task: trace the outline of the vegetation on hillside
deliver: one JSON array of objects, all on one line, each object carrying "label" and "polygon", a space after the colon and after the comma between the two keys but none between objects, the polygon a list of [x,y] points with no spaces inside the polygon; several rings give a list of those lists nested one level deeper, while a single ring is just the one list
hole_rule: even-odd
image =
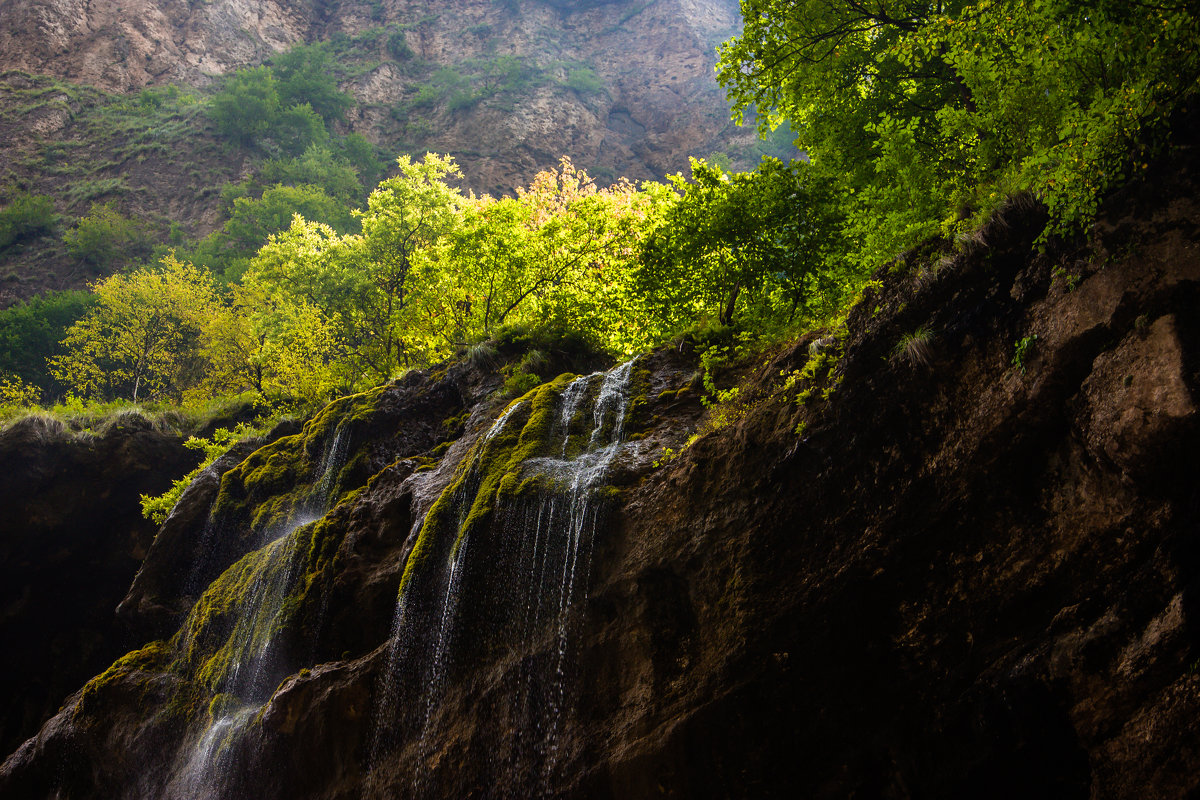
[{"label": "vegetation on hillside", "polygon": [[[396,171],[362,200],[363,184],[382,172],[366,142],[328,132],[352,102],[337,89],[338,54],[355,42],[298,48],[267,66],[241,70],[222,84],[208,110],[219,131],[263,157],[257,174],[223,191],[228,221],[206,240],[159,254],[158,262],[96,281],[86,302],[72,294],[0,313],[1,404],[55,399],[67,388],[78,397],[185,404],[250,391],[276,410],[301,410],[517,331],[559,332],[614,356],[638,352],[691,329],[709,350],[706,369],[722,354],[796,333],[834,317],[874,269],[933,233],[964,237],[1011,192],[1030,192],[1051,209],[1048,237],[1086,226],[1105,192],[1140,172],[1165,141],[1173,115],[1195,99],[1199,69],[1197,17],[1182,7],[1099,3],[1085,10],[1062,0],[988,0],[938,4],[820,3],[744,0],[745,31],[721,48],[721,75],[739,113],[752,106],[766,112],[764,125],[789,124],[812,160],[784,163],[767,157],[753,172],[731,173],[715,162],[693,161],[691,175],[635,186],[623,179],[604,188],[566,159],[509,197],[476,196],[458,189],[459,169],[449,156],[399,157]],[[105,260],[146,247],[136,224],[102,203],[67,234],[84,259]],[[480,81],[439,72],[429,92],[500,95],[537,76],[517,59],[476,66]],[[54,225],[52,210],[34,196],[18,195],[3,212],[12,242]],[[585,69],[564,73],[574,91],[602,91]],[[398,58],[411,58],[402,35],[375,42]]]}]

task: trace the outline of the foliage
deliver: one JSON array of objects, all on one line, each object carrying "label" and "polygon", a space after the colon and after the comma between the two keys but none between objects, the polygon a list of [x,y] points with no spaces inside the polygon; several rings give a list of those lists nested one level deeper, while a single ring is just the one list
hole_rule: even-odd
[{"label": "foliage", "polygon": [[219,130],[225,135],[248,146],[256,139],[265,135],[274,127],[282,110],[277,82],[271,70],[264,66],[238,69],[223,85],[221,89],[212,99],[209,113]]},{"label": "foliage", "polygon": [[377,148],[359,133],[350,133],[336,142],[337,156],[346,164],[357,172],[362,186],[374,186],[384,170],[385,164],[380,160]]},{"label": "foliage", "polygon": [[53,201],[48,196],[31,194],[24,191],[17,191],[10,194],[6,205],[0,212],[0,253],[11,245],[21,240],[46,234],[52,231],[56,222]]},{"label": "foliage", "polygon": [[565,85],[581,95],[596,94],[605,91],[605,82],[589,67],[582,66],[568,69]]},{"label": "foliage", "polygon": [[0,372],[0,416],[8,416],[7,411],[32,407],[37,405],[41,399],[41,393],[38,387],[27,384],[20,376],[13,375]]},{"label": "foliage", "polygon": [[932,333],[923,326],[910,333],[903,335],[893,350],[893,358],[907,361],[909,365],[925,367],[929,366],[933,359],[932,345],[933,339]]},{"label": "foliage", "polygon": [[538,325],[588,331],[606,330],[611,343],[618,348],[632,347],[641,334],[636,317],[623,313],[630,305],[625,283],[636,251],[631,247],[645,221],[651,199],[625,182],[600,190],[586,173],[564,158],[559,169],[540,172],[529,186],[518,190],[518,198],[481,198],[463,203],[457,228],[436,247],[424,249],[417,263],[412,303],[414,312],[411,324],[424,335],[426,348],[446,348],[489,337],[503,325],[537,320]]},{"label": "foliage", "polygon": [[161,495],[155,496],[143,494],[139,497],[143,516],[158,525],[162,524],[173,508],[187,486],[216,460],[238,442],[250,436],[255,435],[259,432],[244,423],[239,425],[232,431],[225,428],[217,428],[209,438],[190,437],[183,443],[186,448],[201,451],[205,456],[196,468],[179,479],[174,481],[171,487]]},{"label": "foliage", "polygon": [[682,326],[707,317],[727,326],[735,320],[739,299],[757,319],[781,318],[793,321],[798,311],[819,306],[838,286],[833,256],[839,252],[836,207],[820,182],[811,176],[802,161],[786,165],[774,159],[765,159],[757,171],[732,175],[721,168],[693,159],[691,183],[677,175],[669,179],[677,195],[643,244],[641,262],[635,277],[637,288],[666,328]]},{"label": "foliage", "polygon": [[1027,360],[1028,361],[1039,337],[1035,334],[1024,337],[1014,342],[1014,352],[1011,362],[1012,365],[1018,367],[1023,375],[1026,371]]},{"label": "foliage", "polygon": [[111,203],[93,204],[88,214],[79,220],[78,224],[64,235],[64,241],[70,254],[98,270],[109,270],[118,263],[148,257],[151,247],[148,231],[142,224],[125,216]]},{"label": "foliage", "polygon": [[346,110],[353,105],[353,99],[338,88],[327,48],[322,45],[298,46],[276,57],[273,65],[241,68],[226,80],[210,102],[209,114],[221,133],[245,146],[257,145],[268,152],[297,155],[313,145],[323,145],[328,138],[326,123],[341,120]]},{"label": "foliage", "polygon": [[114,275],[93,285],[97,304],[78,322],[69,328],[63,342],[64,353],[51,359],[51,371],[56,379],[70,384],[86,395],[150,400],[164,396],[182,400],[183,392],[202,383],[206,369],[200,354],[205,327],[214,318],[218,302],[208,274],[169,255],[161,261],[161,269]]},{"label": "foliage", "polygon": [[271,63],[271,70],[277,82],[279,102],[285,107],[308,105],[327,123],[342,120],[346,111],[353,106],[353,98],[339,89],[334,74],[334,67],[327,44],[300,45],[274,58]]},{"label": "foliage", "polygon": [[752,105],[770,112],[759,119],[764,128],[789,120],[817,170],[846,188],[849,228],[863,256],[875,265],[940,228],[953,231],[998,184],[1031,191],[1048,204],[1057,230],[1075,229],[1090,220],[1104,191],[1145,163],[1172,112],[1196,94],[1200,54],[1192,45],[1200,32],[1194,12],[1187,6],[1128,4],[1109,1],[1082,5],[1064,0],[961,0],[934,4],[807,0],[743,0],[744,32],[721,47],[719,77],[742,114]]},{"label": "foliage", "polygon": [[395,31],[389,35],[386,45],[387,51],[396,61],[407,61],[413,58],[414,54],[407,41],[407,37],[403,31]]},{"label": "foliage", "polygon": [[61,394],[71,387],[53,378],[47,366],[47,360],[60,352],[59,345],[69,327],[78,321],[95,303],[95,296],[85,291],[65,291],[50,293],[24,301],[0,312],[0,373],[8,374],[22,385],[35,387],[47,398]]},{"label": "foliage", "polygon": [[258,183],[265,186],[278,185],[298,186],[307,185],[320,188],[328,197],[347,202],[355,202],[360,195],[361,187],[356,169],[345,160],[335,155],[329,146],[310,145],[300,157],[272,159],[265,163],[256,177]]}]

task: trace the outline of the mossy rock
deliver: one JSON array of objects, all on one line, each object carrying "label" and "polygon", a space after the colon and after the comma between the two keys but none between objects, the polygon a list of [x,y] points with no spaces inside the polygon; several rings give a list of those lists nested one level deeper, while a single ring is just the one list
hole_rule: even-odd
[{"label": "mossy rock", "polygon": [[[334,561],[344,533],[343,527],[326,517],[303,526],[253,552],[247,554],[218,577],[202,595],[172,643],[179,656],[176,668],[193,677],[215,695],[240,688],[230,684],[239,659],[306,637],[305,622],[317,616],[322,597],[337,567]],[[279,667],[290,672],[286,664]]]},{"label": "mossy rock", "polygon": [[[402,595],[436,550],[452,558],[465,536],[472,530],[482,527],[490,518],[498,497],[518,491],[521,464],[528,459],[548,454],[549,437],[557,414],[556,402],[565,387],[576,376],[566,373],[551,381],[541,385],[509,404],[504,413],[507,418],[503,427],[481,438],[463,460],[450,486],[442,492],[428,514],[406,563],[400,587]],[[465,515],[461,515],[462,505],[468,506]]]},{"label": "mossy rock", "polygon": [[345,446],[350,455],[330,482],[333,498],[354,478],[368,479],[368,460],[361,450],[386,386],[381,387],[334,401],[306,423],[299,433],[281,438],[253,452],[242,463],[224,474],[212,514],[237,522],[247,523],[251,532],[258,534],[271,525],[283,523],[306,505],[317,505],[325,500],[313,496],[322,480],[320,472],[322,462],[339,430],[349,439]]}]

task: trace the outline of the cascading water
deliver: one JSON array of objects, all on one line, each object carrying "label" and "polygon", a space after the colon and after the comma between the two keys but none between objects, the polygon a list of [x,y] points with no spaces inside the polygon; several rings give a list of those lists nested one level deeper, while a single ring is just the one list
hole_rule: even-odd
[{"label": "cascading water", "polygon": [[440,757],[439,713],[456,662],[486,649],[518,654],[505,670],[512,741],[498,743],[492,756],[497,781],[492,794],[550,795],[571,708],[574,670],[573,645],[586,592],[594,537],[604,517],[603,481],[623,442],[633,361],[612,370],[540,387],[531,397],[512,404],[473,448],[450,485],[426,515],[406,567],[393,623],[387,670],[381,682],[369,769],[376,769],[390,750],[407,748],[413,768],[408,786],[383,787],[369,775],[363,795],[372,798],[400,793],[420,797],[432,790]]},{"label": "cascading water", "polygon": [[[375,794],[374,767],[381,754],[395,746],[394,719],[403,694],[398,678],[402,661],[411,662],[412,654],[419,651],[420,634],[427,629],[421,624],[425,615],[418,619],[410,612],[407,594],[402,586],[397,602],[390,633],[387,664],[388,668],[377,691],[378,697],[363,793],[368,796]],[[457,547],[448,567],[449,574],[443,594],[431,653],[427,663],[429,674],[419,690],[420,703],[423,710],[420,731],[427,731],[442,678],[449,633],[448,625],[452,621],[457,599],[456,589],[461,572],[456,568],[466,550],[465,541]],[[454,490],[452,505],[457,511],[455,518],[456,529],[462,525],[474,494],[479,490],[479,475],[470,473],[465,481]],[[520,400],[510,405],[482,437],[480,446],[483,447],[505,428],[510,418],[523,407],[524,403]],[[426,515],[418,515],[411,532],[419,537]],[[414,778],[414,784],[419,786],[425,776],[419,772]]]},{"label": "cascading water", "polygon": [[[222,578],[237,582],[239,589],[233,623],[219,661],[220,673],[213,686],[216,697],[210,709],[210,723],[184,756],[167,790],[167,796],[197,800],[220,800],[237,794],[231,788],[231,748],[266,703],[274,689],[283,660],[277,635],[287,621],[287,602],[299,575],[304,556],[299,546],[302,530],[320,519],[331,504],[338,474],[346,459],[349,437],[340,426],[328,440],[313,476],[313,489],[285,523],[266,528],[259,535],[259,547],[228,569]],[[191,645],[190,638],[184,638],[185,652]]]}]

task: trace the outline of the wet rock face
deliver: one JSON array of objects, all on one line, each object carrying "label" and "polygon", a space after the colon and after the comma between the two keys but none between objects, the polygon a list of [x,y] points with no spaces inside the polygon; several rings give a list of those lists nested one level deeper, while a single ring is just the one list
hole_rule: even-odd
[{"label": "wet rock face", "polygon": [[0,431],[0,568],[0,635],[6,656],[0,660],[0,677],[7,699],[1,711],[3,748],[10,752],[41,725],[78,686],[136,643],[118,622],[114,612],[154,538],[154,525],[141,517],[140,494],[158,495],[169,487],[172,480],[195,466],[196,454],[182,446],[182,437],[157,432],[144,419],[128,414],[104,432],[96,435],[72,434],[54,421],[31,418]]},{"label": "wet rock face", "polygon": [[[0,767],[2,797],[168,797],[220,720],[233,732],[221,746],[191,783],[224,797],[602,798],[925,797],[1187,798],[1197,793],[1200,697],[1196,523],[1198,332],[1191,318],[1200,280],[1194,184],[1186,163],[1150,196],[1123,197],[1084,250],[1034,254],[1031,244],[1044,219],[1036,206],[1014,201],[961,252],[935,244],[866,292],[840,334],[793,343],[743,375],[746,415],[684,447],[702,417],[694,356],[682,345],[641,358],[621,378],[555,379],[514,405],[491,394],[502,378],[464,364],[421,374],[337,406],[224,471],[215,494],[243,521],[208,591],[196,601],[146,563],[139,597],[188,612],[180,635],[128,654],[70,699],[65,709]],[[322,519],[294,529],[294,566],[277,613],[255,627],[272,656],[254,714],[230,715],[242,702],[221,663],[245,597],[221,596],[221,588],[289,570],[249,546],[245,531],[269,529],[263,510],[305,508],[341,419],[357,425]],[[618,383],[629,386],[623,443],[607,465],[587,549],[548,522],[587,505],[553,505],[566,461],[585,456],[615,428],[594,411]],[[815,357],[830,359],[804,404],[780,390],[780,379]],[[931,332],[925,354],[913,359],[895,345],[918,327]]]}]

